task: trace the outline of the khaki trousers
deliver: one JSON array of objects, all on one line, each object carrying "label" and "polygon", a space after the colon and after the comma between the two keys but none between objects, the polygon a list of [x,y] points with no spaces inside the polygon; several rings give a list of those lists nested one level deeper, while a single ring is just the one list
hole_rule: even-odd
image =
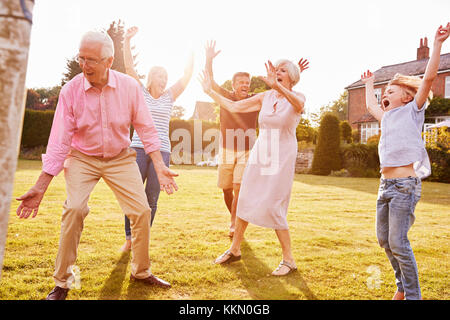
[{"label": "khaki trousers", "polygon": [[77,255],[77,250],[84,224],[84,220],[89,212],[88,202],[90,194],[101,177],[114,193],[124,214],[131,220],[132,249],[131,273],[137,278],[145,278],[151,275],[148,249],[149,245],[150,221],[150,210],[142,181],[136,161],[136,153],[132,148],[127,148],[114,158],[105,159],[86,155],[74,149],[71,150],[64,164],[67,198],[63,206],[59,247],[53,277],[57,286],[64,288],[70,288],[72,276],[71,268],[75,263]]}]

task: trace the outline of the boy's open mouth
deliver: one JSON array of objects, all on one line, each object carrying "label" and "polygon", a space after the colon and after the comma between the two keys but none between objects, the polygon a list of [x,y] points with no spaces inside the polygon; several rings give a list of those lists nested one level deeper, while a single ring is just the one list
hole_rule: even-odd
[{"label": "boy's open mouth", "polygon": [[389,106],[390,102],[387,100],[383,100],[382,103],[384,108],[387,108]]}]

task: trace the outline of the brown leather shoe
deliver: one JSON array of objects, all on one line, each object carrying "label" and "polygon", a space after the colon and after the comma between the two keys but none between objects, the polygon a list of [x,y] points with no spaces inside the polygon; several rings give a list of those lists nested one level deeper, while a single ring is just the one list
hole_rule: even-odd
[{"label": "brown leather shoe", "polygon": [[170,288],[171,286],[171,284],[153,275],[143,279],[139,279],[131,275],[130,278],[130,280],[139,281],[137,282],[142,282],[148,285],[155,285],[164,288]]},{"label": "brown leather shoe", "polygon": [[65,288],[62,288],[58,286],[54,286],[56,287],[50,292],[46,298],[46,300],[65,300],[67,296],[69,289]]}]

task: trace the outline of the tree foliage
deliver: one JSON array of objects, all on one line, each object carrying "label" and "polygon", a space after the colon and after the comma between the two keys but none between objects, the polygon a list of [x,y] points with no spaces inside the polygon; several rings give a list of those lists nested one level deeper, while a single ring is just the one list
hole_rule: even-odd
[{"label": "tree foliage", "polygon": [[[251,78],[249,92],[250,94],[254,94],[266,91],[271,89],[265,82],[257,77],[253,76]],[[231,80],[227,80],[220,86],[223,88],[229,91],[233,90],[232,86],[232,82]]]},{"label": "tree foliage", "polygon": [[26,109],[41,110],[54,110],[56,107],[60,90],[61,90],[61,86],[55,86],[50,88],[36,88],[27,90],[26,105]]},{"label": "tree foliage", "polygon": [[431,99],[430,103],[425,112],[425,117],[437,116],[446,115],[450,115],[450,99],[436,96]]},{"label": "tree foliage", "polygon": [[311,125],[309,120],[302,118],[301,119],[296,129],[296,133],[297,141],[304,141],[308,143],[314,142],[316,141],[317,133],[316,129],[314,129]]},{"label": "tree foliage", "polygon": [[352,138],[352,129],[349,123],[345,120],[340,122],[340,127],[341,139],[347,143],[351,143],[353,139]]},{"label": "tree foliage", "polygon": [[348,91],[344,91],[339,97],[339,98],[333,101],[327,105],[320,107],[319,112],[315,113],[311,113],[310,117],[313,123],[314,124],[319,124],[323,116],[327,114],[331,114],[337,117],[341,121],[348,120]]},{"label": "tree foliage", "polygon": [[67,60],[66,65],[66,72],[63,73],[63,77],[61,82],[61,86],[63,86],[78,74],[82,72],[81,68],[76,60],[76,57],[72,57],[72,58]]},{"label": "tree foliage", "polygon": [[338,118],[332,114],[325,114],[322,118],[319,129],[318,142],[314,152],[314,156],[312,166],[312,173],[319,175],[329,175],[332,171],[341,170],[340,143],[340,131]]},{"label": "tree foliage", "polygon": [[371,177],[375,178],[380,176],[379,169],[379,163],[378,148],[377,144],[368,144],[352,143],[342,147],[341,152],[342,164],[343,168],[347,170],[351,177]]},{"label": "tree foliage", "polygon": [[253,93],[258,93],[266,91],[271,89],[264,81],[257,77],[253,76],[252,78],[251,76],[250,88],[250,92]]}]

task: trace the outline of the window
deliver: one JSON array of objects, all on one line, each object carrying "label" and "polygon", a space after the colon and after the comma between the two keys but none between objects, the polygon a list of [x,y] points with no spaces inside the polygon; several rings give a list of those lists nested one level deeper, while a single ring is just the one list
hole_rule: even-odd
[{"label": "window", "polygon": [[362,143],[366,143],[368,138],[369,138],[372,136],[379,134],[379,123],[377,122],[373,122],[369,123],[362,123],[361,126],[361,141]]},{"label": "window", "polygon": [[450,76],[447,76],[445,79],[445,98],[450,98]]},{"label": "window", "polygon": [[377,100],[378,106],[381,106],[381,102],[382,98],[381,88],[375,88],[375,95]]}]

